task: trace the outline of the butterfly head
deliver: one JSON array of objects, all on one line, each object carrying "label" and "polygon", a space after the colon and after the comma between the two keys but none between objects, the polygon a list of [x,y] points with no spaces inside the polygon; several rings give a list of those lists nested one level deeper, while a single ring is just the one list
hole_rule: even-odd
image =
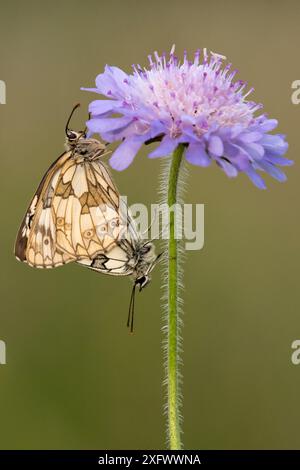
[{"label": "butterfly head", "polygon": [[162,253],[156,256],[155,253],[155,248],[152,242],[148,241],[139,248],[138,257],[138,261],[135,267],[134,274],[133,272],[134,282],[135,286],[139,286],[140,292],[144,288],[151,282],[151,278],[150,274],[158,262],[162,254]]},{"label": "butterfly head", "polygon": [[68,129],[66,129],[67,144],[71,147],[71,146],[75,146],[78,143],[79,139],[84,138],[86,137],[85,132],[86,131],[75,131]]},{"label": "butterfly head", "polygon": [[139,291],[140,291],[145,287],[151,282],[151,278],[148,274],[141,276],[135,279],[135,281],[134,281],[136,286],[139,286]]},{"label": "butterfly head", "polygon": [[65,129],[66,137],[66,143],[68,148],[72,148],[76,146],[78,142],[81,138],[85,139],[86,137],[86,131],[75,131],[70,129],[69,126],[72,117],[75,111],[80,105],[79,102],[78,104],[74,106],[67,121]]},{"label": "butterfly head", "polygon": [[83,159],[88,160],[95,159],[95,157],[103,156],[108,144],[105,144],[95,139],[87,138],[86,131],[87,133],[87,128],[82,131],[76,131],[69,128],[69,125],[74,112],[81,104],[77,104],[73,109],[67,121],[65,129],[66,138],[66,142],[65,146],[67,151],[72,150],[72,151],[76,150],[76,155],[78,153],[79,159]]}]

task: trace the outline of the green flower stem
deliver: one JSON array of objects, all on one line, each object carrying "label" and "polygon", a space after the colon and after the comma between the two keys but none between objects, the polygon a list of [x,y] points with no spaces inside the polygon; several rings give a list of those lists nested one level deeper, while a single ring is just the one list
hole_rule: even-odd
[{"label": "green flower stem", "polygon": [[[181,436],[179,411],[179,404],[180,400],[179,391],[178,363],[179,335],[178,298],[178,242],[175,237],[175,210],[169,210],[170,217],[169,224],[168,257],[168,333],[167,344],[168,352],[167,359],[168,363],[167,366],[168,408],[168,437],[171,450],[177,450],[181,449]],[[172,158],[169,175],[167,198],[169,209],[178,202],[178,185],[180,168],[184,149],[184,145],[180,144],[173,153]]]}]

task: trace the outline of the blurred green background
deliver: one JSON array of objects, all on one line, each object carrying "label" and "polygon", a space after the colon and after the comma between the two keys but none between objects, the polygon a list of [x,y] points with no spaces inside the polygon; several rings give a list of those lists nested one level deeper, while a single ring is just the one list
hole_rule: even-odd
[{"label": "blurred green background", "polygon": [[[136,334],[131,338],[125,327],[130,290],[130,281],[99,275],[73,264],[55,270],[39,271],[18,263],[13,257],[13,246],[16,233],[31,196],[46,169],[62,151],[66,118],[73,104],[80,100],[82,107],[72,124],[79,129],[86,118],[87,105],[94,95],[80,91],[80,86],[91,86],[107,62],[130,71],[132,63],[146,64],[146,55],[154,50],[169,50],[174,42],[180,54],[185,47],[192,54],[199,46],[223,54],[239,69],[239,77],[255,87],[253,99],[264,104],[269,115],[280,120],[279,132],[286,133],[290,144],[289,157],[297,161],[300,149],[299,132],[300,107],[291,104],[291,82],[299,78],[299,35],[300,5],[298,1],[191,1],[111,1],[17,2],[13,0],[1,5],[0,49],[0,78],[7,84],[7,105],[0,105],[1,181],[1,299],[0,338],[7,343],[7,365],[0,366],[0,448],[57,448],[90,449],[163,448],[165,440],[163,408],[160,290],[160,269],[155,270],[152,284],[137,300]],[[300,240],[299,203],[299,168],[297,164],[288,173],[288,183],[280,184],[267,177],[268,190],[263,192],[255,188],[244,175],[230,181],[216,166],[206,169],[191,167],[186,202],[205,203],[205,245],[203,251],[187,252],[185,267],[184,364],[184,440],[186,448],[214,449],[253,448],[299,448],[299,413],[300,368],[291,364],[291,342],[300,338],[299,244]],[[142,151],[128,171],[113,174],[121,192],[128,195],[130,202],[157,202],[157,183],[161,162],[147,159]]]}]

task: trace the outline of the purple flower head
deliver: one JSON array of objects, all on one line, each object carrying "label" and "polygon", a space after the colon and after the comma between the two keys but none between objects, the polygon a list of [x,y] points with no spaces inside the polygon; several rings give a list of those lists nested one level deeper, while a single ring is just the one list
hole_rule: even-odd
[{"label": "purple flower head", "polygon": [[186,52],[181,64],[174,54],[174,46],[169,56],[154,54],[154,58],[149,55],[149,68],[133,67],[133,74],[127,74],[117,67],[107,65],[104,72],[96,77],[96,88],[84,89],[104,95],[107,99],[93,101],[89,107],[91,118],[87,123],[89,134],[98,133],[107,142],[123,140],[111,157],[110,163],[113,168],[122,171],[130,165],[142,145],[153,140],[159,140],[159,145],[148,156],[152,158],[168,156],[181,143],[186,145],[185,157],[191,164],[206,167],[215,161],[229,177],[235,177],[240,172],[245,172],[257,187],[264,189],[265,183],[257,171],[264,171],[281,182],[287,178],[278,166],[292,165],[293,161],[283,158],[288,146],[284,135],[268,133],[277,127],[277,121],[262,114],[254,116],[263,106],[247,99],[252,90],[245,92],[247,84],[241,81],[234,80],[237,71],[231,69],[231,64],[224,65],[224,57],[217,54],[197,51],[192,62],[188,60]]}]

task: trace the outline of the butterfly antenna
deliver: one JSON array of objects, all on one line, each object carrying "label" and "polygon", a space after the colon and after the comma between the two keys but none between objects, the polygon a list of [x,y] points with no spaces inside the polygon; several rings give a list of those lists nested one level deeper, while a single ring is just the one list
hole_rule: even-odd
[{"label": "butterfly antenna", "polygon": [[162,258],[162,257],[166,252],[166,250],[164,250],[164,251],[158,254],[155,259],[149,267],[147,271],[147,274],[151,273],[151,272],[158,263]]},{"label": "butterfly antenna", "polygon": [[[84,131],[85,136],[88,130],[88,128],[86,124]],[[88,120],[92,119],[91,118],[91,112],[89,112],[88,115]]]},{"label": "butterfly antenna", "polygon": [[133,293],[134,285],[133,288],[131,292],[130,302],[129,305],[128,314],[127,323],[127,327],[129,327],[131,318],[132,301],[133,297]]},{"label": "butterfly antenna", "polygon": [[134,321],[135,301],[135,298],[136,284],[134,284],[132,289],[130,301],[128,314],[127,325],[128,329],[130,326],[130,331],[131,335],[133,333]]},{"label": "butterfly antenna", "polygon": [[[165,230],[169,225],[169,223],[168,223],[164,225],[159,232],[158,236],[153,237],[153,238],[146,241],[143,245],[144,246],[145,246],[149,243],[153,242],[155,240],[159,239],[163,234]],[[153,221],[148,229],[148,232],[150,228],[151,228]],[[143,234],[146,232],[141,233]]]},{"label": "butterfly antenna", "polygon": [[149,226],[145,231],[141,232],[142,237],[145,233],[149,233],[150,230],[153,225],[154,222],[157,216],[157,212],[156,209],[153,217]]},{"label": "butterfly antenna", "polygon": [[70,114],[66,124],[65,131],[66,135],[67,135],[69,128],[69,124],[74,113],[77,108],[80,107],[80,103],[77,103],[73,108]]},{"label": "butterfly antenna", "polygon": [[134,287],[134,291],[132,307],[131,324],[130,329],[130,333],[133,334],[134,326],[134,321],[135,305],[135,290],[136,284]]}]

